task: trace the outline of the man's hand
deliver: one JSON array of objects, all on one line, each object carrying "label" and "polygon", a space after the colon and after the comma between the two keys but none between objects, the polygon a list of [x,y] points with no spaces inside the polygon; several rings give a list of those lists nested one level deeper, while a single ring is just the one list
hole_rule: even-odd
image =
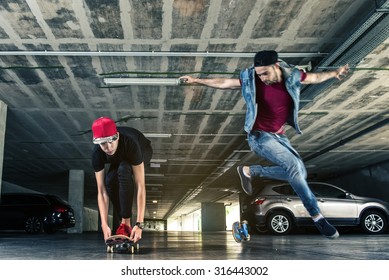
[{"label": "man's hand", "polygon": [[338,68],[336,71],[337,74],[336,77],[338,80],[342,80],[348,73],[350,69],[348,64],[347,64],[343,66]]},{"label": "man's hand", "polygon": [[182,84],[190,84],[195,83],[195,79],[193,77],[189,76],[181,76],[183,77],[179,77],[179,81],[180,80]]},{"label": "man's hand", "polygon": [[137,226],[133,226],[135,227],[133,228],[130,236],[130,240],[134,242],[135,243],[139,241],[141,238],[142,240],[142,229]]}]

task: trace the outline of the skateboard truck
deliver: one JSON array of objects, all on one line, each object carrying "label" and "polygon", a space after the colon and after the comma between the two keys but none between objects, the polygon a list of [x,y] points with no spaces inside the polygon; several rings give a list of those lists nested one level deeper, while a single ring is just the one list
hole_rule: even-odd
[{"label": "skateboard truck", "polygon": [[129,253],[133,254],[139,251],[139,244],[135,244],[126,242],[125,243],[119,244],[107,245],[107,253],[117,253],[122,254]]},{"label": "skateboard truck", "polygon": [[128,236],[120,235],[114,235],[110,237],[105,241],[107,248],[107,253],[129,253],[133,254],[139,251],[139,243],[134,243],[134,242],[130,240]]}]

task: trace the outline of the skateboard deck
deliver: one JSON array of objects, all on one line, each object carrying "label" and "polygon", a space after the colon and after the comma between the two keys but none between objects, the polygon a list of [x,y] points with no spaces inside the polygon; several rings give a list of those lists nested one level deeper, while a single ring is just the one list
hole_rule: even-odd
[{"label": "skateboard deck", "polygon": [[237,221],[233,223],[232,228],[232,234],[235,241],[239,243],[243,241],[248,241],[250,240],[250,236],[248,232],[248,224],[245,220],[241,222]]},{"label": "skateboard deck", "polygon": [[122,235],[114,235],[105,240],[105,244],[107,245],[107,253],[129,253],[133,254],[139,251],[139,244],[134,242],[130,240],[128,236]]}]

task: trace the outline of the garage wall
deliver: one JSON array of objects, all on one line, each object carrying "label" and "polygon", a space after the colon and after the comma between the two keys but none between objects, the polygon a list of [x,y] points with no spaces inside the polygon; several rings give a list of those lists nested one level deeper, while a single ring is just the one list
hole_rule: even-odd
[{"label": "garage wall", "polygon": [[389,160],[380,164],[375,165],[371,166],[334,178],[326,180],[326,182],[334,184],[349,191],[354,194],[362,196],[366,196],[381,199],[389,202]]}]

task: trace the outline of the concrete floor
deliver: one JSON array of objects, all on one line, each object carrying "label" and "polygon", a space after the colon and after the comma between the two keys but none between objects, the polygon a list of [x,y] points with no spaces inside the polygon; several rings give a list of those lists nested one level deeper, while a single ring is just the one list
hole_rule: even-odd
[{"label": "concrete floor", "polygon": [[101,235],[97,232],[78,234],[68,234],[64,232],[58,232],[54,234],[48,234],[30,235],[23,232],[0,232],[0,260],[133,260],[277,260],[389,260],[389,234],[373,236],[360,233],[350,233],[342,234],[337,240],[329,240],[317,234],[296,234],[280,237],[269,235],[252,235],[251,241],[238,244],[234,240],[230,232],[215,232],[209,233],[187,232],[144,232],[140,250],[137,254],[112,254],[106,253],[106,248]]}]

